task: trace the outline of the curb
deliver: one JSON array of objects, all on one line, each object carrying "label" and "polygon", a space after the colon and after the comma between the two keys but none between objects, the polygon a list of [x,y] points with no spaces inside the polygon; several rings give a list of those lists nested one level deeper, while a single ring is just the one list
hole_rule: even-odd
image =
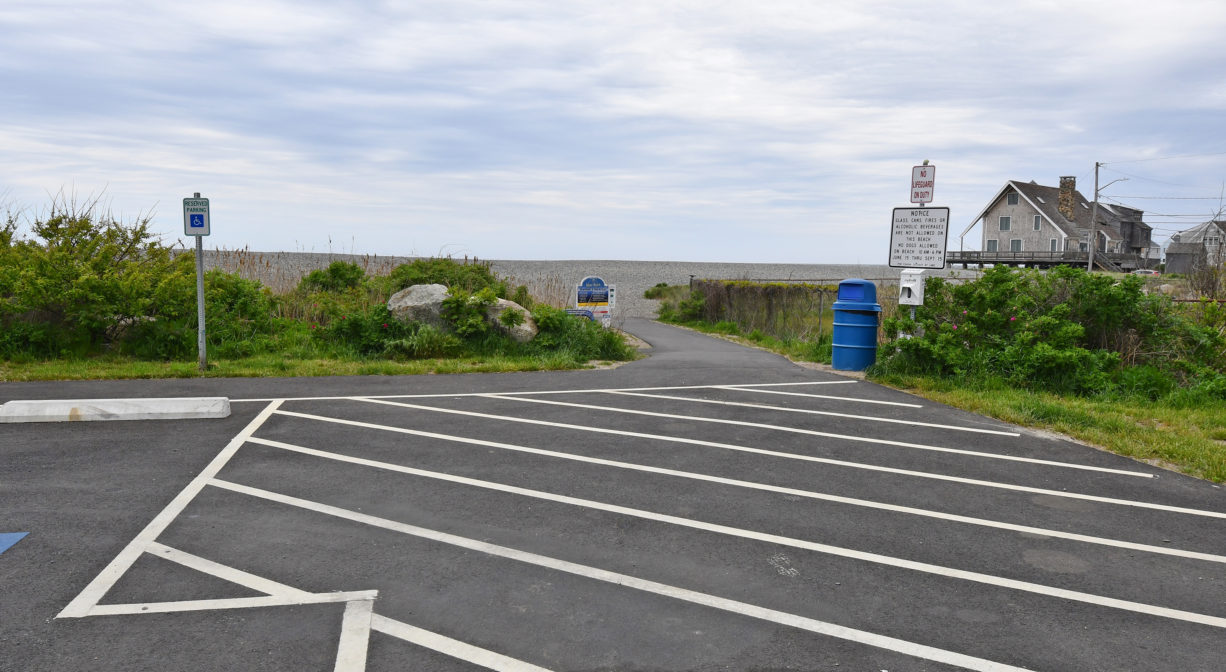
[{"label": "curb", "polygon": [[186,397],[180,398],[86,399],[82,400],[16,400],[0,405],[0,423],[62,422],[124,420],[154,420],[224,418],[230,415],[230,400],[225,397]]}]

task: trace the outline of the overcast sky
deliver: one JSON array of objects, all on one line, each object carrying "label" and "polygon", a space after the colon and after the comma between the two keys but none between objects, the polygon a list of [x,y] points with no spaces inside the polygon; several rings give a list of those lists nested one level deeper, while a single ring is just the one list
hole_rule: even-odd
[{"label": "overcast sky", "polygon": [[[1076,175],[1080,191],[1092,196],[1095,161],[1104,163],[1105,195],[1145,211],[1160,239],[1211,217],[1226,183],[1226,1],[962,1],[517,1],[483,0],[335,2],[248,0],[2,1],[0,15],[0,203],[38,213],[59,190],[103,199],[126,220],[149,211],[168,242],[183,237],[181,198],[198,191],[211,200],[212,230],[205,247],[395,255],[472,255],[492,259],[611,259],[886,264],[891,209],[908,205],[911,167],[927,158],[936,166],[935,205],[951,207],[950,249],[959,249],[958,235],[1009,178],[1056,186],[1060,175]],[[966,249],[979,249],[979,227],[967,237]]]}]

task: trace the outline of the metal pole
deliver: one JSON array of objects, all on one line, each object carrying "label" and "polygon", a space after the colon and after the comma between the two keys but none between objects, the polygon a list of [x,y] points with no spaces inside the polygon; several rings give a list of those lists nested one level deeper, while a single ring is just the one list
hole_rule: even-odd
[{"label": "metal pole", "polygon": [[1101,163],[1095,161],[1095,178],[1094,197],[1089,227],[1090,231],[1089,238],[1087,272],[1093,272],[1094,255],[1096,244],[1096,219],[1098,206],[1099,190],[1099,168]]},{"label": "metal pole", "polygon": [[[207,370],[205,316],[205,304],[203,258],[203,236],[195,235],[196,245],[195,254],[198,325],[198,365],[199,371],[203,372]],[[200,198],[200,193],[196,192],[193,197]]]}]

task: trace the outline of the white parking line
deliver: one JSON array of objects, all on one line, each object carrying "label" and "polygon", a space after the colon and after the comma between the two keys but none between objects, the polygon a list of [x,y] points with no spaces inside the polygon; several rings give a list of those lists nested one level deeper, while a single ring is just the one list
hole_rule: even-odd
[{"label": "white parking line", "polygon": [[[939,452],[1081,470],[1093,471],[1145,478],[1153,478],[1152,474],[1070,463],[956,449],[927,445],[830,433],[757,423],[661,413],[519,397],[497,394],[487,394],[478,396],[522,402],[574,407],[592,411],[616,412],[698,422],[738,425],[844,440]],[[577,429],[587,431],[653,438],[661,438],[653,435],[552,422],[517,417],[414,404],[366,397],[350,400],[404,407],[441,413],[485,418],[511,422]]]},{"label": "white parking line", "polygon": [[244,442],[265,422],[280,405],[282,401],[272,401],[242,430],[225,447],[136,537],[58,614],[56,618],[76,618],[90,615],[91,610],[114,584],[146,550],[196,496],[208,481],[220,471]]},{"label": "white parking line", "polygon": [[767,394],[834,400],[844,402],[853,402],[893,406],[913,408],[924,408],[921,404],[897,402],[860,398],[792,392],[777,390],[772,390],[759,387],[739,385],[721,385],[710,387],[717,389]]},{"label": "white parking line", "polygon": [[[346,593],[363,597],[347,603],[335,670],[360,672],[365,669],[366,643],[359,642],[364,636],[367,640],[372,629],[471,663],[481,664],[492,669],[513,670],[520,672],[550,672],[538,667],[373,613],[373,602],[366,593]],[[311,596],[312,594],[294,587],[251,574],[159,543],[150,545],[150,552],[205,573],[270,595],[291,596]]]},{"label": "white parking line", "polygon": [[[281,415],[454,442],[500,449],[623,469],[663,475],[807,498],[992,528],[1159,554],[1226,564],[1226,556],[1163,547],[1015,524],[892,504],[709,475],[650,466],[464,437],[293,412],[278,411]],[[363,460],[274,440],[252,437],[248,442],[316,456],[363,464]]]},{"label": "white parking line", "polygon": [[355,600],[347,603],[343,615],[341,631],[334,672],[365,672],[370,632],[372,628],[373,608],[373,600]]},{"label": "white parking line", "polygon": [[[307,449],[299,449],[313,455],[383,470],[469,486],[643,519],[734,537],[759,541],[892,567],[1068,600],[1217,627],[1226,628],[1226,618],[1124,600],[949,567],[745,529],[591,500],[488,481]],[[209,484],[242,492],[255,489],[215,478]]]},{"label": "white parking line", "polygon": [[290,598],[307,598],[311,593],[236,569],[154,541],[147,548],[148,553],[172,561],[189,568],[268,595]]},{"label": "white parking line", "polygon": [[[455,413],[590,432],[649,439],[667,442],[701,446],[864,470],[914,477],[1065,498],[1215,518],[1226,519],[1226,513],[1222,512],[1181,507],[1133,500],[1129,500],[1005,483],[890,467],[731,444],[664,435],[660,435],[519,418],[511,416],[497,416],[472,412],[465,412],[373,399],[351,399],[425,410]],[[1149,476],[1145,474],[1123,471],[1121,475],[1138,476]]]},{"label": "white parking line", "polygon": [[375,614],[371,623],[372,629],[429,649],[499,672],[550,672],[550,670],[450,638],[398,621]]},{"label": "white parking line", "polygon": [[[426,394],[364,395],[287,397],[230,399],[230,403],[249,402],[336,400],[344,400],[360,398],[375,399],[417,399],[480,396],[486,393],[432,393]],[[766,387],[855,384],[859,382],[855,380],[836,380],[832,381],[814,381],[779,383],[736,384],[736,389]],[[593,388],[591,389],[567,389],[501,392],[510,395],[547,395],[608,392],[610,388]],[[703,389],[719,389],[727,385],[690,385],[688,386],[660,386],[654,387],[620,388],[626,391],[657,391]]]},{"label": "white parking line", "polygon": [[99,604],[92,607],[87,615],[93,616],[151,614],[158,613],[174,613],[211,610],[222,610],[284,606],[299,606],[309,604],[321,604],[344,603],[356,600],[371,600],[376,597],[377,591],[356,591],[352,592],[319,593],[310,594],[305,598],[289,598],[281,596],[266,596],[242,598],[228,598],[149,603]]},{"label": "white parking line", "polygon": [[[591,579],[705,606],[811,632],[980,672],[1024,672],[1021,668],[865,631],[732,600],[614,572],[394,521],[273,492],[215,479],[210,485],[239,493],[371,526],[376,527]],[[375,617],[373,625],[376,630],[387,632],[379,618]],[[526,668],[493,668],[519,671]]]},{"label": "white parking line", "polygon": [[[818,415],[870,421],[875,422],[927,427],[958,431],[1013,437],[1019,437],[1020,433],[963,426],[941,424],[876,416],[868,416],[817,410],[775,406],[771,405],[677,396],[610,390],[608,394],[656,399],[674,400],[679,401],[751,408],[762,410]],[[500,398],[504,396],[493,393],[487,396]]]}]

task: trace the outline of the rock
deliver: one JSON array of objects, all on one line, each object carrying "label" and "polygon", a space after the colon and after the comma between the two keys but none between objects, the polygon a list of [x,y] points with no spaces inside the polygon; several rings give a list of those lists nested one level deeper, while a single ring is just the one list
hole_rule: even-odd
[{"label": "rock", "polygon": [[411,286],[391,296],[388,301],[387,308],[398,320],[405,322],[422,322],[449,333],[453,328],[442,316],[442,304],[447,295],[447,287],[441,284],[412,285]]},{"label": "rock", "polygon": [[[495,328],[510,336],[515,341],[521,343],[529,342],[538,335],[538,330],[529,312],[517,303],[504,299],[498,299],[496,303],[488,308],[486,312],[486,321]],[[509,327],[501,322],[501,318],[505,311],[511,309],[517,310],[522,314],[523,320],[520,324]]]},{"label": "rock", "polygon": [[[442,317],[443,301],[448,297],[448,288],[442,284],[412,285],[390,297],[387,304],[388,310],[399,320],[405,322],[419,322],[431,325],[447,333],[454,332],[452,325]],[[538,330],[529,312],[517,303],[499,298],[496,303],[486,310],[485,319],[488,324],[511,337],[515,342],[526,343],[537,336]],[[502,323],[501,318],[508,309],[518,310],[523,316],[523,320],[520,324],[509,327]]]}]

